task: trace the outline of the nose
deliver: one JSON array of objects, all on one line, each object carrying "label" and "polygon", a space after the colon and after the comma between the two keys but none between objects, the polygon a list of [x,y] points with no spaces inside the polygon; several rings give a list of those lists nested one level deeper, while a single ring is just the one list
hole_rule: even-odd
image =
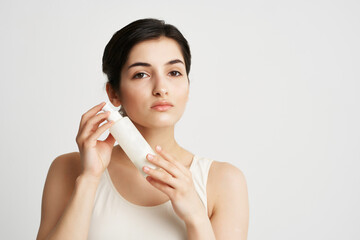
[{"label": "nose", "polygon": [[164,97],[164,96],[168,95],[168,93],[167,89],[163,88],[154,88],[153,95],[156,96]]},{"label": "nose", "polygon": [[168,96],[168,88],[167,88],[165,83],[166,79],[164,78],[158,77],[155,79],[153,93],[154,96],[165,97],[167,94]]}]

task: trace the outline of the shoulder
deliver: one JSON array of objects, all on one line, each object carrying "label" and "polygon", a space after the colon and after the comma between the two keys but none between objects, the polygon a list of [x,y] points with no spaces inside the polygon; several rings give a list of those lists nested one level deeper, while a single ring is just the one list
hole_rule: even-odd
[{"label": "shoulder", "polygon": [[53,160],[49,168],[44,186],[42,199],[41,216],[41,220],[37,239],[41,239],[49,233],[53,228],[60,217],[65,208],[67,203],[71,197],[72,192],[75,187],[75,183],[77,178],[81,171],[81,165],[80,154],[77,152],[73,152],[60,155]]},{"label": "shoulder", "polygon": [[72,172],[77,173],[75,172],[81,168],[80,152],[70,152],[72,153],[67,153],[57,156],[51,163],[49,171],[66,171],[67,174],[71,174]]},{"label": "shoulder", "polygon": [[225,199],[231,197],[243,198],[247,198],[247,185],[245,176],[243,172],[238,168],[230,163],[226,162],[213,161],[209,170],[208,181],[208,189],[212,204],[213,210],[214,210],[226,202]]},{"label": "shoulder", "polygon": [[242,171],[230,163],[224,162],[218,162],[214,161],[210,169],[208,183],[210,183],[209,193],[213,203],[210,218],[210,220],[217,238],[222,239],[246,239],[249,219],[249,208],[247,186],[245,177]]},{"label": "shoulder", "polygon": [[226,184],[234,185],[242,183],[246,183],[245,177],[243,172],[238,168],[230,163],[226,162],[213,161],[210,168],[209,173],[209,182],[210,180],[214,183],[218,183],[214,185],[216,186]]},{"label": "shoulder", "polygon": [[59,179],[67,179],[71,181],[76,179],[77,177],[81,172],[81,161],[79,152],[70,152],[72,153],[67,153],[60,155],[53,160],[50,166],[48,173],[47,180],[49,180],[53,178]]},{"label": "shoulder", "polygon": [[79,152],[73,152],[60,155],[53,160],[49,168],[45,183],[43,195],[43,200],[45,203],[53,203],[64,204],[70,197],[75,186],[76,179],[80,175],[82,166],[81,165],[81,161]]},{"label": "shoulder", "polygon": [[67,194],[69,196],[73,190],[76,179],[80,175],[82,166],[81,165],[81,161],[79,152],[70,152],[72,153],[67,153],[60,155],[53,160],[49,168],[44,188],[45,193],[54,191],[54,189],[61,190],[63,194]]}]

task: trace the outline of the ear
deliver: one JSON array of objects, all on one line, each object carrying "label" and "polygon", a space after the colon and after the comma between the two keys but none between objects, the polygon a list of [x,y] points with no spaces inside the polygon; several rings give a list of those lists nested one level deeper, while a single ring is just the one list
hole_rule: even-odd
[{"label": "ear", "polygon": [[111,86],[110,83],[106,83],[106,90],[108,97],[110,101],[113,105],[113,106],[118,107],[122,104],[121,103],[120,97],[114,90]]}]

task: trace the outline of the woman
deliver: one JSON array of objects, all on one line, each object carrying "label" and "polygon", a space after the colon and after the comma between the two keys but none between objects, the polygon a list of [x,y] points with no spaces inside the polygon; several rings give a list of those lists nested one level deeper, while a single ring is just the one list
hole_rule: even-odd
[{"label": "woman", "polygon": [[207,239],[246,239],[248,226],[248,200],[246,182],[241,171],[229,163],[213,161],[193,154],[180,146],[176,141],[174,135],[174,126],[183,114],[189,94],[189,75],[191,60],[190,50],[186,40],[176,27],[155,19],[142,19],[131,23],[115,33],[105,49],[103,59],[103,71],[108,77],[106,88],[109,99],[114,106],[121,107],[122,114],[129,117],[156,153],[156,157],[148,153],[147,160],[157,166],[158,170],[142,168],[149,175],[145,179],[118,145],[114,146],[115,140],[111,134],[103,141],[96,140],[114,124],[110,122],[101,125],[107,118],[109,112],[100,112],[105,103],[99,104],[83,114],[76,139],[80,151],[62,155],[56,158],[50,166],[43,193],[41,222],[37,239]]}]

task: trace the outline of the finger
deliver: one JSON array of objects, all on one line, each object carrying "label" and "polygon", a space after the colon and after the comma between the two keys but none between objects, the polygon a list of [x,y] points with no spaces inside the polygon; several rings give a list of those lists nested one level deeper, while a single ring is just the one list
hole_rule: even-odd
[{"label": "finger", "polygon": [[97,130],[99,126],[110,114],[110,112],[104,112],[96,115],[89,119],[85,124],[82,131],[84,132],[84,136],[86,137],[89,136],[91,131],[93,132]]},{"label": "finger", "polygon": [[80,127],[81,129],[83,125],[87,122],[89,118],[96,114],[96,113],[100,111],[105,104],[105,102],[101,102],[101,103],[95,106],[82,115],[80,123]]},{"label": "finger", "polygon": [[169,161],[167,161],[158,156],[155,156],[151,154],[148,154],[147,157],[148,161],[160,167],[170,174],[174,177],[179,177],[181,174],[180,170],[178,169],[176,165],[175,165]]},{"label": "finger", "polygon": [[155,179],[150,176],[147,176],[146,178],[148,182],[156,188],[165,193],[171,199],[172,194],[173,196],[174,189],[166,184],[163,183]]},{"label": "finger", "polygon": [[115,139],[112,135],[113,134],[109,133],[108,137],[103,141],[112,146],[113,146],[116,140]]},{"label": "finger", "polygon": [[104,124],[96,130],[93,134],[89,136],[89,140],[96,140],[109,128],[115,123],[114,121],[110,121]]},{"label": "finger", "polygon": [[175,178],[165,171],[161,171],[160,169],[154,169],[144,166],[146,167],[143,167],[144,172],[154,179],[170,186],[170,187],[175,188],[177,187],[177,182]]},{"label": "finger", "polygon": [[83,129],[79,129],[78,136],[79,139],[86,139],[98,129],[100,123],[104,121],[108,113],[102,113],[95,116],[87,122],[85,124],[82,128]]},{"label": "finger", "polygon": [[185,166],[184,166],[176,160],[169,154],[165,151],[159,146],[156,146],[155,150],[157,151],[162,158],[170,162],[176,166],[184,175],[187,170]]}]

